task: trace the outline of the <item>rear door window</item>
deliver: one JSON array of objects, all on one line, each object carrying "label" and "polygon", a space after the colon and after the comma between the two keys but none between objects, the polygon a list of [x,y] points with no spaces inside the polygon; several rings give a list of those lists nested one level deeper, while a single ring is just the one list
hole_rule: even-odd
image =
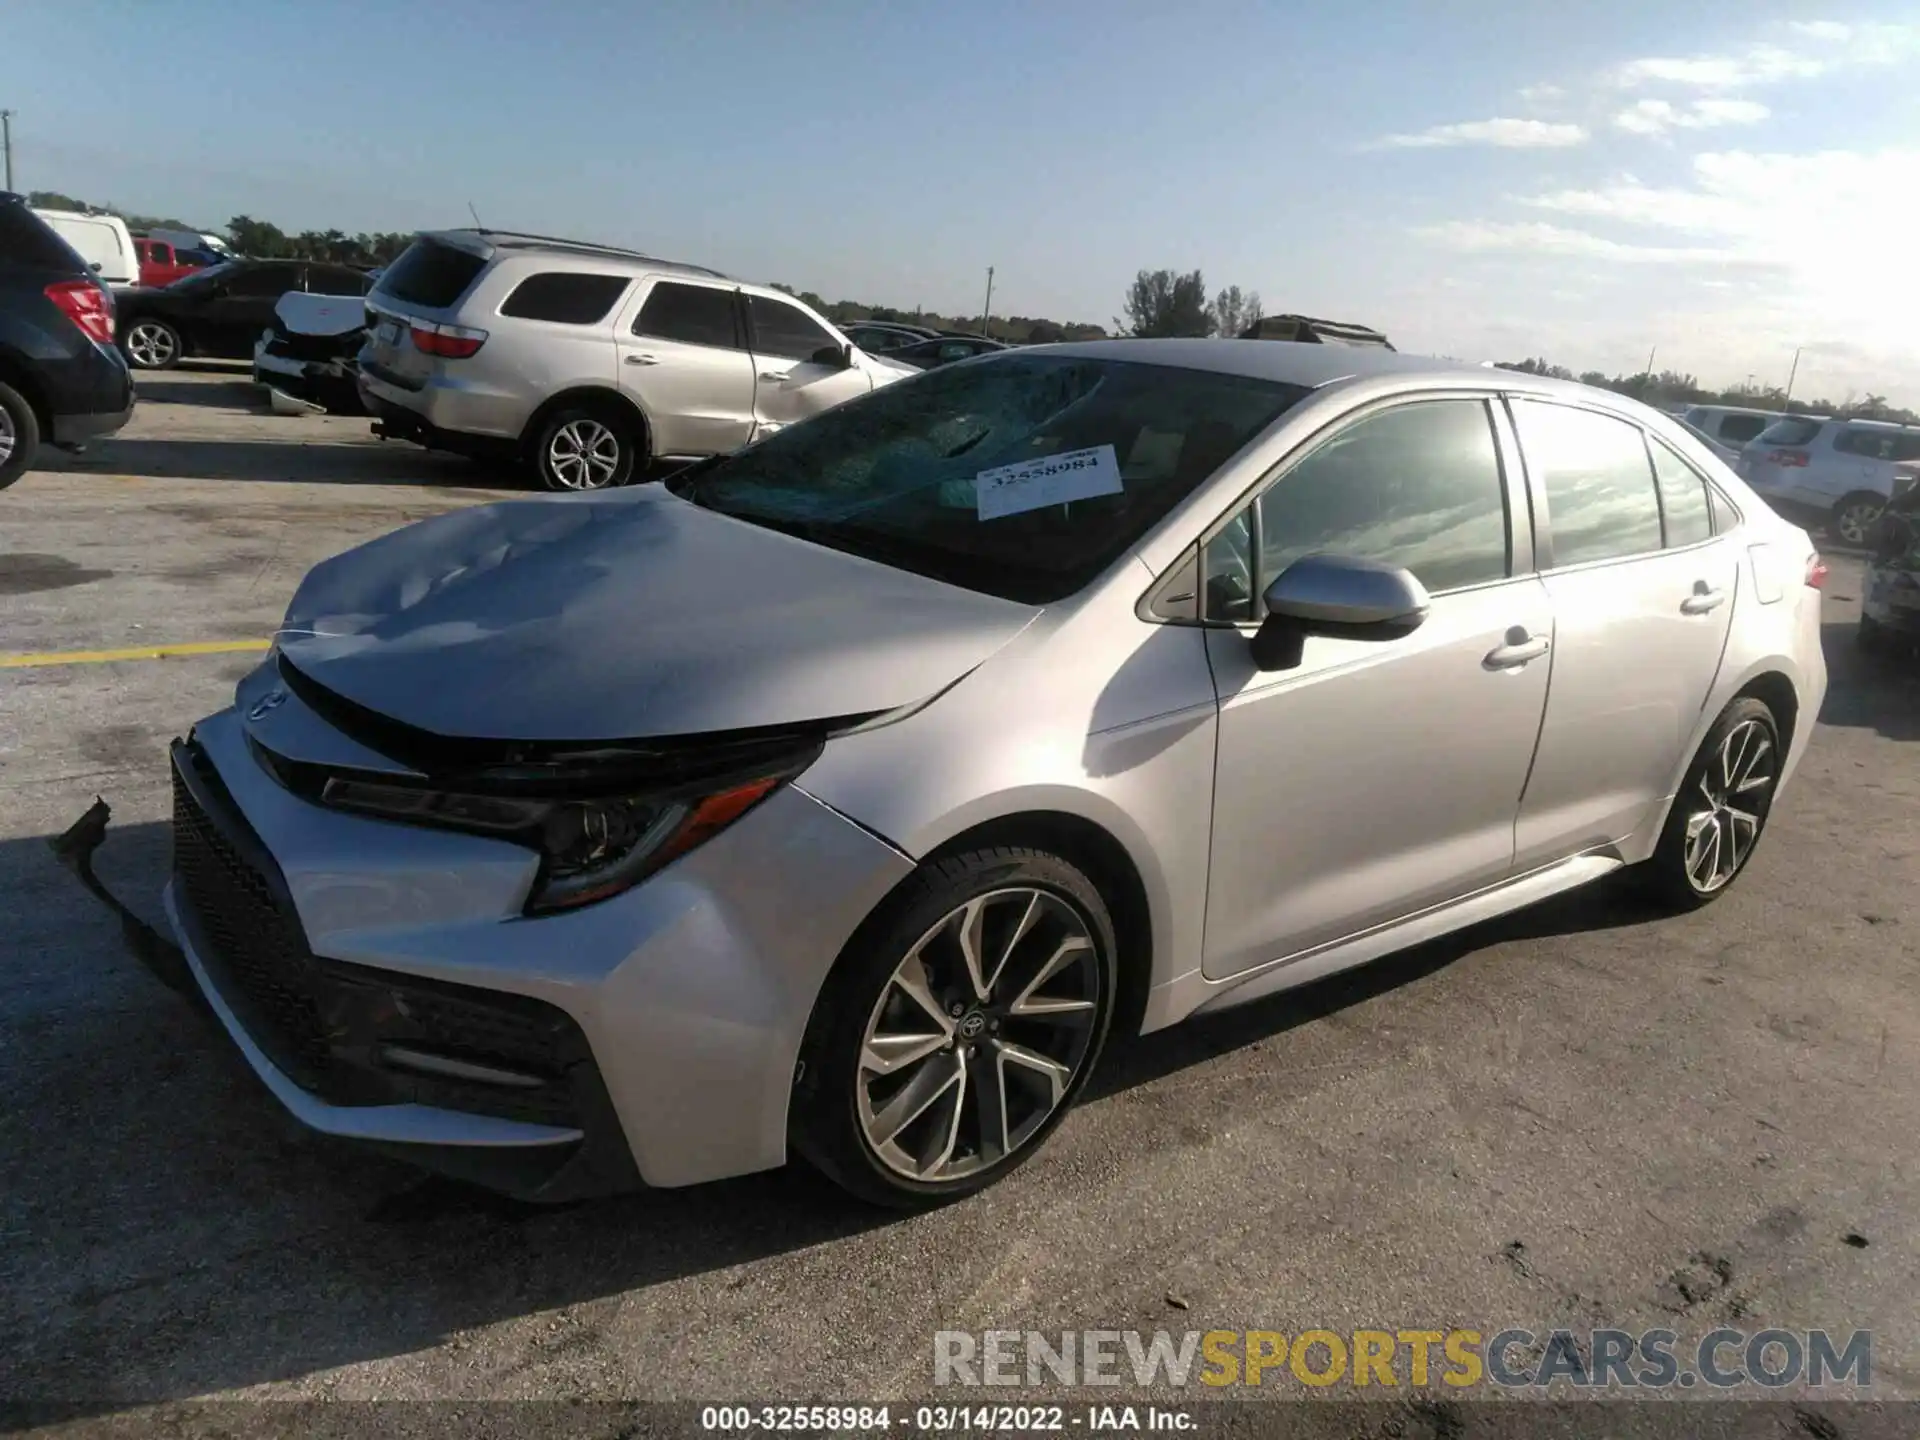
[{"label": "rear door window", "polygon": [[325,295],[352,296],[365,294],[368,288],[365,274],[345,266],[315,264],[309,267],[308,292]]},{"label": "rear door window", "polygon": [[423,237],[416,240],[383,275],[378,288],[380,292],[404,303],[428,308],[443,309],[453,306],[469,288],[487,264],[481,256]]},{"label": "rear door window", "polygon": [[752,348],[755,354],[805,361],[823,349],[837,344],[835,337],[796,306],[761,295],[751,295],[747,301],[752,328]]},{"label": "rear door window", "polygon": [[230,278],[225,287],[225,294],[236,297],[276,297],[288,291],[301,288],[297,265],[265,265],[240,271]]},{"label": "rear door window", "polygon": [[1721,439],[1733,444],[1744,444],[1758,437],[1768,424],[1767,417],[1735,414],[1724,417],[1720,424],[1718,432]]},{"label": "rear door window", "polygon": [[1512,405],[1528,468],[1539,477],[1545,491],[1555,566],[1567,566],[1654,553],[1662,548],[1661,509],[1645,441],[1638,427],[1611,416],[1552,403],[1521,399]]},{"label": "rear door window", "polygon": [[574,325],[590,325],[604,320],[630,282],[624,276],[562,272],[534,274],[520,282],[500,307],[500,315]]},{"label": "rear door window", "polygon": [[1672,548],[1694,544],[1709,539],[1715,530],[1706,480],[1657,438],[1651,447],[1664,527],[1665,546]]},{"label": "rear door window", "polygon": [[654,285],[632,327],[636,335],[716,348],[743,349],[735,292],[724,288],[662,280]]}]

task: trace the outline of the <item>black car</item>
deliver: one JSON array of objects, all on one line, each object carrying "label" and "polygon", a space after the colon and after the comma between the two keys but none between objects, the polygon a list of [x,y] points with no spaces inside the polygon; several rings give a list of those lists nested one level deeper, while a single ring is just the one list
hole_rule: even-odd
[{"label": "black car", "polygon": [[1920,465],[1903,465],[1896,468],[1892,495],[1874,526],[1871,538],[1872,551],[1865,565],[1857,639],[1861,649],[1871,652],[1920,649]]},{"label": "black car", "polygon": [[943,336],[917,342],[884,352],[888,360],[903,363],[924,370],[1008,348],[1005,344],[982,337]]},{"label": "black car", "polygon": [[119,342],[134,369],[167,369],[184,357],[249,358],[261,334],[272,324],[278,298],[291,291],[343,296],[365,295],[372,287],[368,273],[352,267],[315,261],[240,259],[203,270],[162,288],[129,292],[121,298],[119,317]]},{"label": "black car", "polygon": [[902,346],[938,336],[939,332],[922,327],[893,322],[861,321],[840,325],[841,332],[867,353],[888,353]]},{"label": "black car", "polygon": [[113,347],[114,297],[76,252],[31,210],[23,196],[0,190],[0,490],[24,474],[42,441],[69,449],[121,428],[131,416],[134,400],[131,379],[121,355]]}]

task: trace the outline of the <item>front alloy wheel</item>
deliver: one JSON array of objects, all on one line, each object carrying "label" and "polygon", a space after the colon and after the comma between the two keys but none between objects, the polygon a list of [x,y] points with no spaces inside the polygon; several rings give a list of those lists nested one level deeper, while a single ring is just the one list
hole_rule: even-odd
[{"label": "front alloy wheel", "polygon": [[1832,512],[1831,527],[1834,536],[1849,546],[1859,548],[1867,545],[1873,533],[1875,524],[1884,507],[1879,500],[1855,496],[1844,501]]},{"label": "front alloy wheel", "polygon": [[904,956],[872,1009],[862,1045],[855,1096],[865,1139],[882,1165],[910,1181],[939,1182],[963,1178],[1003,1161],[1033,1138],[1064,1101],[1086,1056],[1102,988],[1096,947],[1087,922],[1063,899],[1042,890],[1017,886],[972,898],[945,916]]},{"label": "front alloy wheel", "polygon": [[1109,911],[1098,889],[1077,867],[1045,852],[1002,847],[931,862],[902,889],[842,958],[817,1002],[805,1045],[792,1111],[795,1146],[840,1184],[867,1199],[895,1206],[922,1205],[967,1194],[996,1180],[1037,1150],[1083,1087],[1103,1046],[1116,991],[1116,946]]},{"label": "front alloy wheel", "polygon": [[135,323],[129,330],[123,344],[129,359],[137,369],[167,369],[179,359],[180,343],[177,334],[170,326],[155,320],[143,320]]}]

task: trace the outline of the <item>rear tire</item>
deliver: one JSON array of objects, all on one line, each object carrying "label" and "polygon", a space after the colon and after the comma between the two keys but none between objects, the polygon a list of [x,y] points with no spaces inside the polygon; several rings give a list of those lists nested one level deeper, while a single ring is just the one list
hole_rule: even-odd
[{"label": "rear tire", "polygon": [[1870,544],[1876,523],[1886,504],[1884,497],[1870,492],[1854,492],[1843,497],[1830,512],[1827,528],[1832,536],[1852,548],[1863,549]]},{"label": "rear tire", "polygon": [[536,476],[545,489],[562,493],[601,490],[628,484],[634,474],[640,457],[641,437],[633,420],[610,405],[569,406],[552,414],[542,427],[531,458]]},{"label": "rear tire", "polygon": [[40,443],[40,431],[38,419],[31,405],[20,393],[4,383],[0,383],[0,489],[5,489],[22,476],[33,462]]},{"label": "rear tire", "polygon": [[135,320],[128,328],[121,341],[121,347],[131,366],[139,370],[163,370],[173,368],[180,360],[184,348],[178,331],[165,321],[149,317]]},{"label": "rear tire", "polygon": [[1709,904],[1730,888],[1746,866],[1765,829],[1785,756],[1773,711],[1757,698],[1741,697],[1729,704],[1709,731],[1674,798],[1659,844],[1641,873],[1650,891],[1675,909],[1690,910]]},{"label": "rear tire", "polygon": [[926,863],[858,933],[822,989],[809,1023],[789,1115],[792,1146],[840,1186],[866,1201],[900,1210],[929,1207],[973,1193],[1002,1178],[1037,1152],[1077,1099],[1098,1061],[1115,1008],[1118,952],[1110,909],[1094,883],[1077,867],[1050,852],[997,846]]}]

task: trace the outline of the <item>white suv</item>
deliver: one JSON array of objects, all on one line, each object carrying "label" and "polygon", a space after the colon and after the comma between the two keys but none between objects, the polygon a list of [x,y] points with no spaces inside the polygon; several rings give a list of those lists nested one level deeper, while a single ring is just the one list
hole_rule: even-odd
[{"label": "white suv", "polygon": [[626,483],[657,462],[682,462],[721,453],[917,371],[867,355],[818,314],[783,292],[611,247],[492,231],[456,230],[423,234],[383,275],[367,300],[370,338],[360,355],[360,389],[379,434],[464,454],[515,454],[552,490],[591,490]]},{"label": "white suv", "polygon": [[1831,536],[1854,548],[1866,544],[1874,523],[1892,492],[1896,466],[1920,459],[1920,428],[1865,420],[1838,420],[1813,416],[1788,416],[1774,422],[1742,450],[1736,470],[1756,492],[1791,517],[1822,522]]}]

